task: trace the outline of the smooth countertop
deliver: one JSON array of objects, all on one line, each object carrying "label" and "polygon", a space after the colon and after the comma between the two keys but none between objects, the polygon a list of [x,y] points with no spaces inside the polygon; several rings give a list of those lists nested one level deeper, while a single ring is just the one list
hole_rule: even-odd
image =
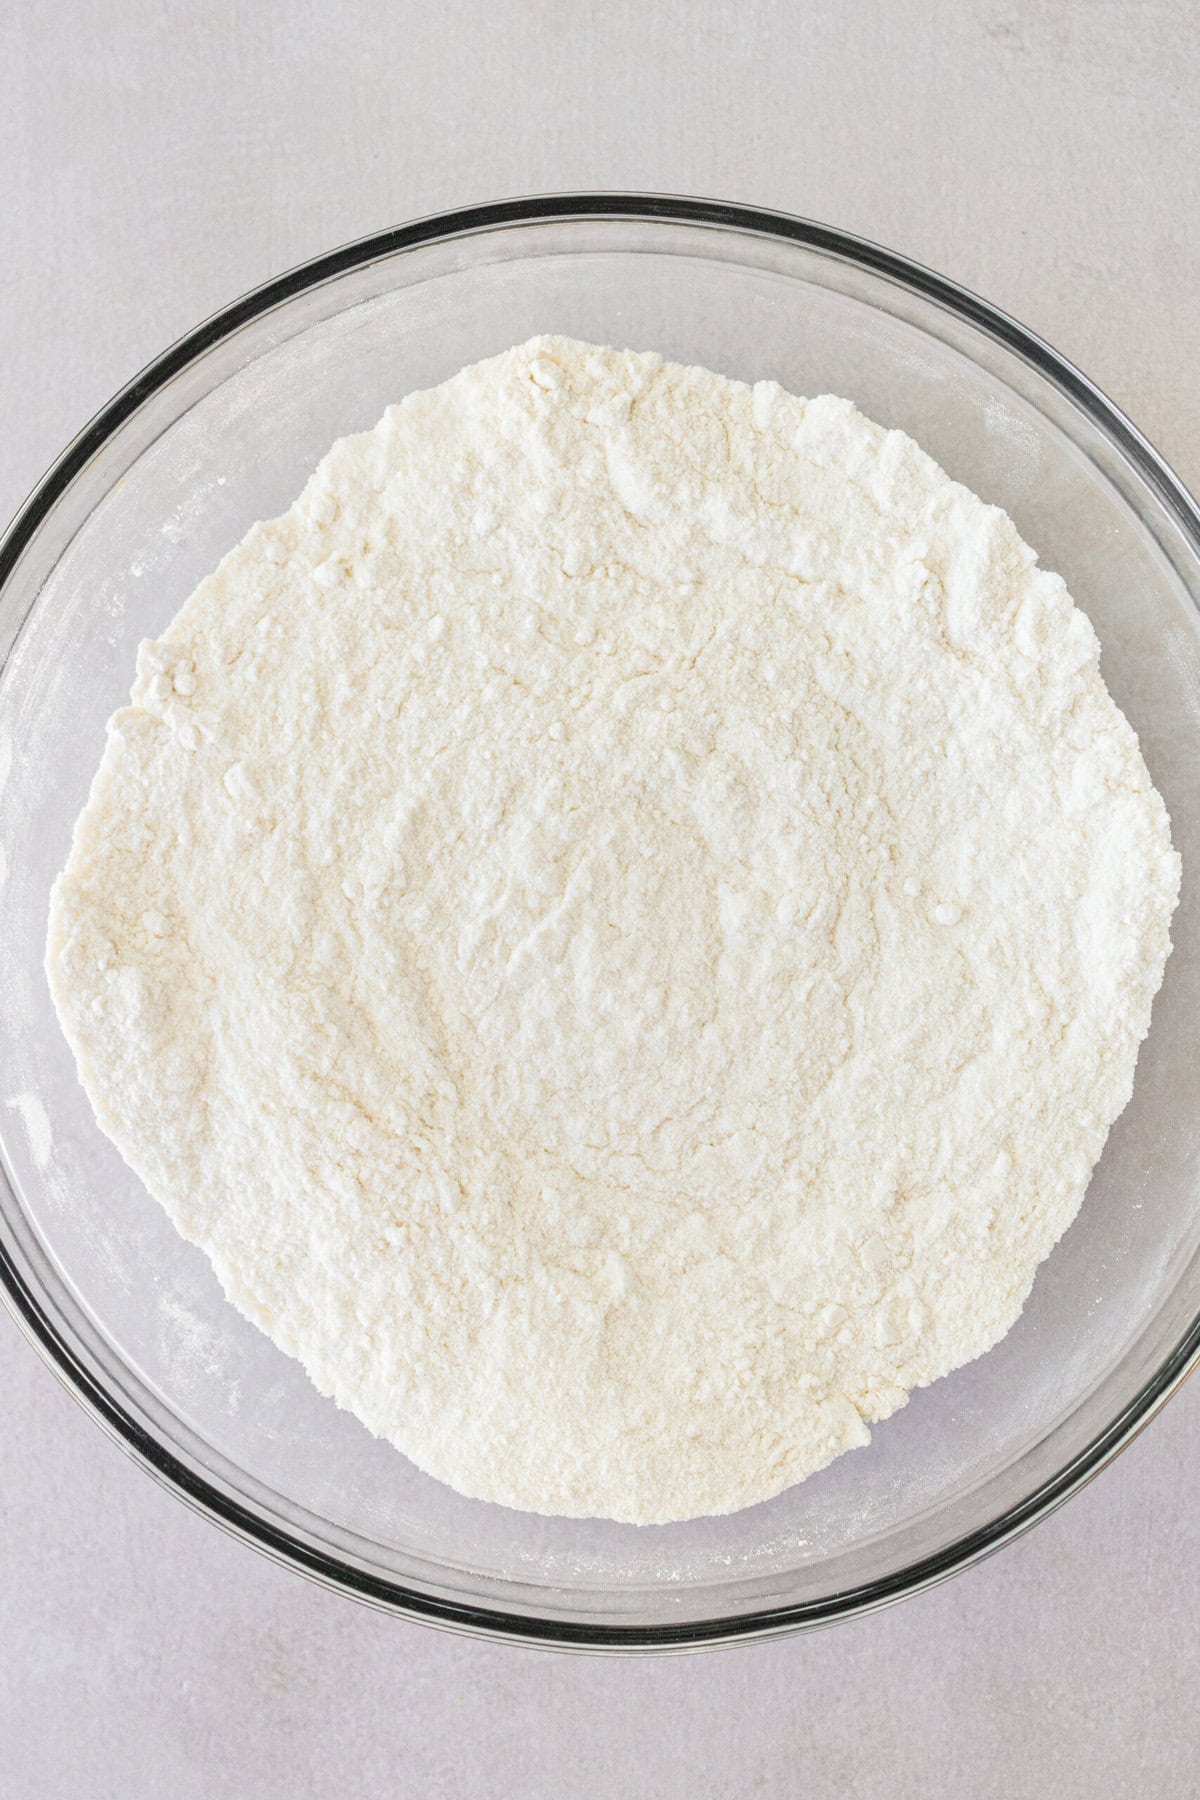
[{"label": "smooth countertop", "polygon": [[[1118,400],[1193,486],[1200,484],[1200,137],[1187,0],[604,0],[458,0],[210,1],[68,0],[5,9],[0,44],[6,78],[0,145],[6,231],[0,285],[5,407],[0,443],[0,513],[8,515],[72,432],[152,354],[247,286],[338,242],[422,213],[501,195],[591,186],[700,192],[803,212],[886,242],[973,287],[1044,334]],[[25,1800],[192,1800],[359,1795],[700,1800],[759,1794],[834,1797],[1184,1796],[1200,1792],[1194,1681],[1200,1650],[1200,1388],[1192,1383],[1109,1471],[1046,1524],[975,1571],[877,1617],[785,1643],[673,1660],[586,1659],[485,1645],[371,1614],[236,1545],[137,1470],[82,1413],[0,1313],[0,1724],[6,1792]]]}]

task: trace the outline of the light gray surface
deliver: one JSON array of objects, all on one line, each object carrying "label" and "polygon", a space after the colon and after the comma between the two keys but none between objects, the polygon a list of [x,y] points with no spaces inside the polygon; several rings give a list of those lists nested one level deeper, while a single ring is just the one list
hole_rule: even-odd
[{"label": "light gray surface", "polygon": [[[5,428],[0,437],[0,513],[7,513],[83,419],[165,342],[253,283],[329,245],[415,214],[501,194],[607,185],[708,193],[801,211],[880,239],[964,281],[1041,331],[1115,395],[1193,485],[1200,483],[1196,369],[1200,360],[1200,133],[1188,47],[1195,29],[1190,0],[1043,0],[600,3],[328,0],[321,4],[72,0],[0,8],[0,165],[7,231],[0,276]],[[5,1792],[24,1797],[421,1796],[859,1796],[1188,1795],[1200,1792],[1192,1680],[1200,1644],[1200,1386],[1188,1388],[1116,1466],[1055,1518],[981,1569],[885,1615],[792,1643],[669,1661],[616,1663],[492,1648],[371,1615],[236,1547],[137,1472],[60,1391],[7,1320],[0,1320],[0,1720]]]}]

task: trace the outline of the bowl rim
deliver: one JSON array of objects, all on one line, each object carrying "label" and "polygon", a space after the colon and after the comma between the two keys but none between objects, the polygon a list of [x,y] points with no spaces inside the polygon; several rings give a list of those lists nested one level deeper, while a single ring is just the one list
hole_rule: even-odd
[{"label": "bowl rim", "polygon": [[[597,1624],[434,1596],[367,1572],[311,1544],[232,1497],[164,1446],[95,1376],[39,1301],[7,1243],[0,1237],[0,1296],[43,1359],[83,1407],[136,1462],[198,1512],[275,1560],[367,1604],[445,1629],[551,1649],[660,1652],[701,1648],[788,1634],[877,1610],[977,1563],[1049,1515],[1102,1470],[1146,1425],[1200,1360],[1200,1314],[1122,1411],[1063,1467],[1017,1503],[935,1553],[885,1577],[814,1600],[673,1625]],[[1094,383],[1034,332],[957,283],[890,249],[818,221],[740,203],[649,193],[602,191],[512,198],[436,213],[363,237],[297,265],[251,290],[180,337],[122,388],[69,443],[19,509],[0,542],[0,591],[76,476],[148,399],[222,340],[283,302],[336,277],[388,257],[452,238],[577,219],[664,223],[736,231],[819,251],[895,282],[994,338],[1042,375],[1116,445],[1200,558],[1200,505],[1142,433]]]}]

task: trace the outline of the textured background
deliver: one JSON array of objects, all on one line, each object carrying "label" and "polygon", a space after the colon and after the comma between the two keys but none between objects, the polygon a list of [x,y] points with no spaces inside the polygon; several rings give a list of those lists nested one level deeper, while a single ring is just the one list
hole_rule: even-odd
[{"label": "textured background", "polygon": [[[1200,360],[1200,120],[1194,86],[1195,12],[1189,0],[447,0],[246,0],[15,0],[0,7],[0,173],[6,241],[0,264],[0,514],[6,515],[82,421],[164,343],[255,282],[328,246],[417,214],[505,194],[581,187],[650,188],[721,195],[810,214],[886,242],[974,287],[1045,334],[1122,403],[1194,487],[1200,482],[1196,373]],[[0,1788],[23,1800],[377,1795],[570,1797],[967,1797],[1200,1795],[1194,1677],[1200,1646],[1200,1384],[1194,1384],[1106,1475],[1036,1532],[977,1571],[887,1614],[803,1640],[695,1658],[619,1663],[488,1647],[375,1616],[277,1569],[191,1515],[107,1444],[0,1316]]]}]

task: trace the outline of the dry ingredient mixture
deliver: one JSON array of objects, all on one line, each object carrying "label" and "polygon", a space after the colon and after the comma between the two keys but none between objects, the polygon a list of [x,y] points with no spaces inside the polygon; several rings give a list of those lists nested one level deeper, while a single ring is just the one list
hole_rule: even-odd
[{"label": "dry ingredient mixture", "polygon": [[255,527],[140,656],[131,705],[119,711],[52,905],[47,969],[97,1119],[185,1235],[205,1247],[231,1299],[373,1431],[463,1493],[540,1511],[656,1522],[741,1508],[822,1468],[925,1384],[991,1347],[1016,1320],[1039,1264],[1074,1216],[1111,1122],[1124,1107],[1166,958],[1180,867],[1134,736],[1100,680],[1094,631],[1002,514],[953,482],[912,442],[829,396],[810,401],[640,355],[542,337],[392,406],[374,431],[335,443],[288,514]]}]

